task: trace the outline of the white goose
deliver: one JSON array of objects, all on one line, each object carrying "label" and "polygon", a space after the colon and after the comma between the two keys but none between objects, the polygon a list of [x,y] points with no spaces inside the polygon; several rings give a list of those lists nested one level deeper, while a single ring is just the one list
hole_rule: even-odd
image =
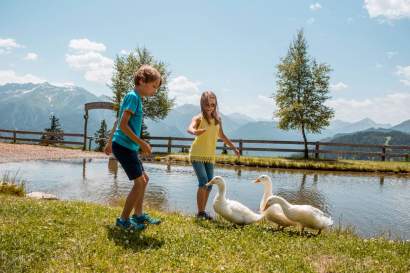
[{"label": "white goose", "polygon": [[254,223],[261,220],[264,215],[255,213],[247,207],[240,203],[236,201],[227,199],[225,197],[226,192],[224,179],[220,176],[216,176],[206,184],[207,186],[212,185],[217,185],[219,190],[215,198],[213,203],[213,207],[216,213],[221,216],[225,219],[233,223],[240,225],[245,225]]},{"label": "white goose", "polygon": [[292,221],[297,223],[300,228],[300,234],[302,234],[305,227],[318,230],[318,234],[320,234],[322,229],[325,229],[331,226],[334,223],[330,217],[326,216],[324,212],[316,208],[309,205],[293,205],[283,198],[278,196],[272,196],[268,198],[264,211],[272,205],[277,204],[281,205],[283,211],[287,218]]},{"label": "white goose", "polygon": [[264,185],[264,193],[261,200],[260,205],[260,213],[264,214],[265,218],[269,221],[276,223],[280,229],[290,226],[296,226],[297,224],[287,218],[282,209],[281,205],[277,204],[273,204],[264,211],[268,198],[272,196],[272,183],[271,178],[267,175],[261,175],[253,182],[258,184],[260,183]]}]

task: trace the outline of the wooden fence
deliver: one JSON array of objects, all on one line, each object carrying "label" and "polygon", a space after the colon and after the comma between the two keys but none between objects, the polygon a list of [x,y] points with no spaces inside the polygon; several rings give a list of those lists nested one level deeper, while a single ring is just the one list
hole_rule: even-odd
[{"label": "wooden fence", "polygon": [[[348,155],[365,156],[375,159],[379,159],[383,161],[393,158],[400,158],[409,161],[410,157],[410,146],[398,145],[353,144],[325,142],[308,142],[308,152],[317,159],[323,154],[330,154],[338,156]],[[242,156],[244,151],[274,152],[289,153],[304,153],[303,141],[256,140],[246,139],[233,139],[230,141],[235,142]],[[84,140],[84,134],[78,133],[58,133],[44,132],[9,130],[0,129],[0,139],[9,140],[14,143],[21,142],[36,142],[41,143],[46,141],[40,137],[44,135],[53,136],[74,137],[81,138],[83,141],[73,141],[45,140],[51,144],[56,143],[74,145],[82,145],[86,147]],[[194,139],[182,137],[158,137],[152,136],[148,138],[153,148],[164,148],[168,154],[172,153],[173,149],[189,149],[190,145]],[[222,140],[218,140],[217,150],[229,150],[229,148],[222,144]],[[23,138],[18,135],[40,135],[39,138]],[[91,148],[91,141],[95,138],[91,137],[87,137],[89,151]],[[284,145],[300,146],[300,148],[283,148]],[[256,147],[251,145],[254,144],[262,144],[266,147]],[[353,150],[343,150],[344,147],[353,148]],[[1,133],[9,134],[9,136],[3,136]],[[372,151],[361,150],[359,149],[371,149]]]},{"label": "wooden fence", "polygon": [[[36,142],[42,144],[56,144],[79,145],[84,145],[84,134],[78,133],[65,133],[46,132],[32,131],[14,130],[10,130],[0,129],[0,139],[8,140],[13,143],[22,142]],[[49,139],[42,139],[43,136],[69,137],[72,138],[79,138],[82,140],[80,141],[55,140]],[[39,135],[39,138],[27,137],[21,137],[29,135]],[[91,137],[87,137],[89,143],[89,150],[91,147],[91,142],[93,138]],[[8,134],[7,136],[3,136],[2,132]]]},{"label": "wooden fence", "polygon": [[[321,154],[332,154],[337,156],[344,155],[350,155],[367,156],[375,158],[378,158],[383,161],[390,158],[404,158],[407,162],[410,158],[410,146],[398,145],[387,145],[365,144],[331,143],[333,142],[308,142],[308,152],[318,159]],[[230,140],[237,145],[241,155],[246,151],[275,152],[298,153],[304,153],[304,141],[291,141],[269,140],[234,139]],[[151,143],[151,147],[159,147],[166,148],[167,153],[172,153],[172,148],[188,149],[194,138],[174,137],[149,137],[150,140],[162,141],[164,143]],[[276,147],[279,145],[295,145],[302,146],[299,148],[286,148]],[[272,147],[257,147],[247,146],[250,144],[264,144]],[[224,145],[217,145],[217,150],[228,150],[229,148]],[[350,147],[356,150],[344,150],[334,149],[337,147]],[[360,151],[359,148],[375,149],[380,151]],[[176,142],[187,142],[187,144],[173,144]],[[222,143],[222,139],[217,142]]]}]

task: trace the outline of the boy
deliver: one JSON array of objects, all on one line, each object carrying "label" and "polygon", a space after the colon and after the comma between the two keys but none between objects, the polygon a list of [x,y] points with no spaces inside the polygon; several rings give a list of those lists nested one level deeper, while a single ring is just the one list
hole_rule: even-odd
[{"label": "boy", "polygon": [[[133,180],[134,184],[128,195],[120,218],[117,218],[116,225],[122,228],[132,228],[137,230],[141,230],[145,228],[147,224],[159,224],[161,220],[150,217],[147,213],[143,213],[143,208],[142,208],[145,190],[149,179],[138,156],[138,151],[140,147],[142,154],[147,155],[151,154],[151,147],[148,143],[141,139],[141,129],[143,116],[142,103],[142,98],[146,96],[153,96],[161,85],[162,81],[160,73],[154,68],[148,65],[143,65],[134,73],[134,80],[135,88],[127,93],[123,99],[120,108],[118,122],[113,126],[117,129],[112,133],[108,142],[105,148],[105,153],[108,154],[112,152],[123,168],[130,180]],[[130,217],[132,209],[134,209],[134,215]]]}]

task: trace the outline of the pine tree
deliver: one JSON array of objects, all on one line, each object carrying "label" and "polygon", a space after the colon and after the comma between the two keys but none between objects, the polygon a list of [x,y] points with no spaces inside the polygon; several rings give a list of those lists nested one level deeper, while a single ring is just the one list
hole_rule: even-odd
[{"label": "pine tree", "polygon": [[61,135],[49,135],[43,134],[41,138],[42,142],[48,144],[49,142],[50,141],[55,142],[59,142],[64,141],[64,136],[62,135],[64,132],[61,127],[61,125],[59,119],[53,114],[49,117],[50,121],[50,127],[43,130],[46,132],[57,133],[61,133]]},{"label": "pine tree", "polygon": [[102,120],[100,126],[100,128],[95,132],[94,136],[96,145],[97,145],[96,151],[103,151],[109,137],[109,130],[107,130],[107,125],[105,120]]},{"label": "pine tree", "polygon": [[304,144],[304,158],[308,159],[308,152],[306,132],[318,133],[324,128],[328,126],[331,119],[334,115],[334,111],[323,103],[329,98],[329,75],[331,68],[326,64],[319,64],[307,54],[307,43],[304,36],[303,30],[299,30],[286,55],[278,66],[277,81],[276,83],[277,87],[276,95],[274,95],[276,103],[278,109],[276,114],[279,118],[278,127],[285,130],[295,129],[299,129],[302,133]]}]

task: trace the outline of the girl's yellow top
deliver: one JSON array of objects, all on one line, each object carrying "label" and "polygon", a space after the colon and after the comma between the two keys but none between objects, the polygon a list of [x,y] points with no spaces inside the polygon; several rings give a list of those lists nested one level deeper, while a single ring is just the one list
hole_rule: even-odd
[{"label": "girl's yellow top", "polygon": [[215,120],[211,118],[211,124],[208,124],[205,118],[201,117],[201,120],[198,129],[206,129],[206,131],[200,135],[195,137],[195,139],[192,144],[190,149],[189,158],[191,162],[194,161],[204,162],[211,163],[215,163],[215,156],[216,144],[219,137],[219,124],[215,124]]}]

